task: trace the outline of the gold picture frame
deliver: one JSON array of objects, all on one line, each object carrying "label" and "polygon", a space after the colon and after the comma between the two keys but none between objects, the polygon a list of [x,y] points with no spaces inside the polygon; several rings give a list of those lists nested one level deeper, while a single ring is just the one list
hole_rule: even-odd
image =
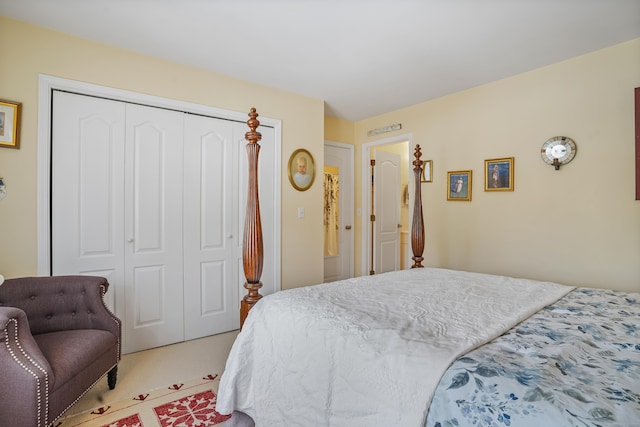
[{"label": "gold picture frame", "polygon": [[421,170],[422,169],[421,179],[421,183],[430,182],[432,182],[432,173],[433,165],[432,160],[426,160],[422,162]]},{"label": "gold picture frame", "polygon": [[0,99],[0,147],[12,148],[19,149],[20,112],[21,108],[21,103]]},{"label": "gold picture frame", "polygon": [[314,159],[310,152],[305,149],[296,149],[291,155],[288,162],[288,177],[291,184],[297,191],[306,191],[311,187],[314,181],[316,169]]},{"label": "gold picture frame", "polygon": [[514,191],[514,157],[509,157],[507,158],[490,159],[485,160],[484,187],[484,191]]},{"label": "gold picture frame", "polygon": [[472,197],[472,173],[471,169],[466,171],[451,171],[447,172],[447,201],[471,201]]}]

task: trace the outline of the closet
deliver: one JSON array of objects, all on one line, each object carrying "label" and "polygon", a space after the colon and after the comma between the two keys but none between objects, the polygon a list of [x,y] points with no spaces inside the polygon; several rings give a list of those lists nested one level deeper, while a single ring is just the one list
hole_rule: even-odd
[{"label": "closet", "polygon": [[[248,129],[245,123],[236,121],[55,90],[52,95],[51,140],[51,274],[94,274],[107,277],[111,285],[108,302],[115,314],[123,320],[123,351],[127,353],[233,330],[239,327],[238,309],[244,277],[242,271],[242,231],[246,186],[246,160],[244,134]],[[273,189],[267,189],[266,220],[275,222]],[[273,128],[260,128],[264,140],[273,144],[275,138]],[[269,281],[276,266],[268,266],[265,281]],[[275,171],[267,169],[260,172],[273,175]]]}]

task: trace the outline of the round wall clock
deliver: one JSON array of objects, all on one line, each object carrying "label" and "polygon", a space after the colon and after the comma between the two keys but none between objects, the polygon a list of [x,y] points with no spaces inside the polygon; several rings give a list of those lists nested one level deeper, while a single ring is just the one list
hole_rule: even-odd
[{"label": "round wall clock", "polygon": [[542,145],[541,154],[542,159],[547,163],[554,166],[555,170],[559,170],[560,166],[569,163],[575,156],[577,149],[575,142],[570,138],[563,136],[556,136],[548,140]]}]

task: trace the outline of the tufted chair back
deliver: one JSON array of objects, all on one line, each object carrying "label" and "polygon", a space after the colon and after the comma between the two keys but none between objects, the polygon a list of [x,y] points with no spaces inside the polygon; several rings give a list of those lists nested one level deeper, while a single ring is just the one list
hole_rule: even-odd
[{"label": "tufted chair back", "polygon": [[54,276],[52,277],[29,277],[9,279],[0,287],[0,307],[18,307],[28,314],[29,327],[33,335],[63,330],[82,329],[108,329],[117,332],[113,327],[117,325],[115,321],[105,325],[103,314],[104,308],[102,298],[110,285],[104,277],[74,276]]}]

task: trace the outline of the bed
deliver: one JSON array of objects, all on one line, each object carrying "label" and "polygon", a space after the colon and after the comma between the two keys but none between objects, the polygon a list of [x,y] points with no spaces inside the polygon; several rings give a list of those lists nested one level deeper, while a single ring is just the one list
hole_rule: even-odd
[{"label": "bed", "polygon": [[[243,326],[231,350],[220,384],[216,410],[224,414],[234,413],[232,420],[253,420],[257,426],[404,426],[454,427],[475,426],[640,426],[640,294],[566,286],[555,283],[421,266],[424,237],[420,189],[420,150],[416,148],[414,167],[416,187],[412,233],[413,269],[282,291],[264,298],[259,297],[259,275],[245,285],[252,295],[242,318]],[[247,253],[258,254],[260,250],[248,248]],[[255,265],[254,259],[244,265]]]}]

